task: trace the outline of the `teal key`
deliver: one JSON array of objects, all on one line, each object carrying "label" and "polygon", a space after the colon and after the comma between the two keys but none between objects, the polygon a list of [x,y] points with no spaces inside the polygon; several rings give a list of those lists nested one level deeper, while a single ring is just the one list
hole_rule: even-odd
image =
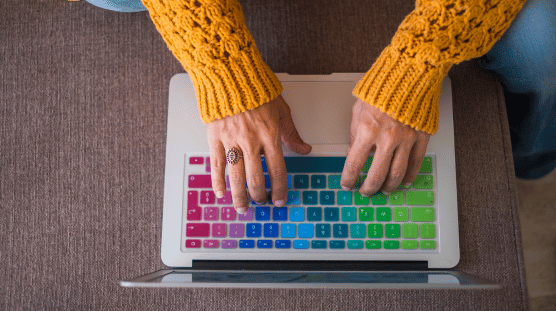
[{"label": "teal key", "polygon": [[307,175],[295,175],[293,178],[294,188],[299,189],[308,189],[309,187],[309,176]]},{"label": "teal key", "polygon": [[324,175],[312,175],[311,178],[311,187],[315,189],[322,189],[326,188],[326,176]]},{"label": "teal key", "polygon": [[287,194],[287,205],[297,205],[301,204],[300,196],[300,192],[298,191],[288,191]]},{"label": "teal key", "polygon": [[333,191],[320,191],[320,205],[334,205],[335,203],[335,192]]},{"label": "teal key", "polygon": [[325,240],[312,240],[311,243],[311,248],[314,249],[326,249],[327,247],[327,241]]},{"label": "teal key", "polygon": [[357,219],[356,207],[342,207],[341,210],[342,217],[342,221],[349,222],[358,220]]},{"label": "teal key", "polygon": [[353,238],[365,238],[365,224],[350,224],[350,237]]},{"label": "teal key", "polygon": [[341,179],[341,175],[329,175],[328,178],[328,188],[333,189],[341,189],[341,184],[340,186]]},{"label": "teal key", "polygon": [[376,220],[379,221],[391,221],[391,208],[387,207],[382,207],[380,208],[376,208]]},{"label": "teal key", "polygon": [[414,188],[417,189],[433,189],[433,179],[432,175],[419,174],[416,178],[413,184]]},{"label": "teal key", "polygon": [[399,249],[400,245],[400,244],[398,240],[385,240],[384,243],[384,248],[387,249]]},{"label": "teal key", "polygon": [[346,224],[333,224],[333,237],[336,238],[347,238],[348,236],[348,225]]},{"label": "teal key", "polygon": [[388,238],[399,238],[401,229],[400,224],[387,224],[385,227],[385,237]]},{"label": "teal key", "polygon": [[345,247],[345,241],[341,240],[331,240],[329,244],[330,248],[333,249],[344,249]]},{"label": "teal key", "polygon": [[435,215],[434,208],[426,207],[413,207],[410,209],[410,213],[411,221],[416,222],[433,222],[435,219]]},{"label": "teal key", "polygon": [[348,240],[347,245],[348,249],[362,249],[364,244],[363,241],[359,240]]},{"label": "teal key", "polygon": [[374,205],[386,205],[387,203],[387,196],[385,195],[381,192],[378,192],[376,193],[370,197],[371,199],[371,203]]},{"label": "teal key", "polygon": [[341,206],[344,205],[351,205],[352,203],[352,192],[350,191],[338,191],[337,194],[337,204]]},{"label": "teal key", "polygon": [[316,191],[303,191],[303,204],[306,205],[314,205],[318,204],[318,200],[317,193]]},{"label": "teal key", "polygon": [[406,201],[407,205],[425,205],[425,206],[434,204],[434,192],[432,191],[406,191]]},{"label": "teal key", "polygon": [[307,210],[307,220],[310,221],[322,221],[322,208],[320,207],[308,207]]},{"label": "teal key", "polygon": [[300,222],[305,221],[305,208],[301,207],[290,207],[290,221],[295,222]]},{"label": "teal key", "polygon": [[420,173],[432,173],[433,167],[432,158],[430,157],[425,157],[423,160],[420,170]]},{"label": "teal key", "polygon": [[316,224],[315,237],[318,238],[328,238],[332,235],[331,234],[330,224],[324,224],[320,223],[322,224]]},{"label": "teal key", "polygon": [[335,207],[328,207],[324,208],[324,221],[339,221],[339,208]]}]

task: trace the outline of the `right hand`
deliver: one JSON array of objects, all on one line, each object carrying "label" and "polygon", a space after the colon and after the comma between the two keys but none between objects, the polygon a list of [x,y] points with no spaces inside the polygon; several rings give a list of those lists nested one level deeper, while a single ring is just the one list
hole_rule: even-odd
[{"label": "right hand", "polygon": [[[228,170],[233,203],[237,212],[242,214],[247,212],[250,197],[255,202],[263,204],[268,200],[260,155],[264,154],[269,176],[271,181],[272,200],[275,206],[284,206],[287,200],[287,173],[282,150],[282,142],[292,150],[301,154],[308,154],[312,148],[301,139],[291,117],[291,110],[282,97],[278,97],[254,109],[213,121],[207,125],[207,136],[210,150],[212,187],[217,197],[223,197],[226,191],[225,175],[226,159],[226,152],[233,147],[240,150],[243,157],[235,164],[229,165]],[[247,182],[248,192],[244,189]]]}]

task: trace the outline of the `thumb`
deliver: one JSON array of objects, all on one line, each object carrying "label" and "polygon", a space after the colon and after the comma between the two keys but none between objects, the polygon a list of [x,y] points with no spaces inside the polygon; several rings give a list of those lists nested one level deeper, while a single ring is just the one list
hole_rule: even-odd
[{"label": "thumb", "polygon": [[291,111],[289,107],[280,95],[278,103],[280,115],[279,118],[279,124],[281,132],[281,138],[283,143],[291,150],[300,154],[308,154],[312,149],[312,147],[301,139],[291,116]]}]

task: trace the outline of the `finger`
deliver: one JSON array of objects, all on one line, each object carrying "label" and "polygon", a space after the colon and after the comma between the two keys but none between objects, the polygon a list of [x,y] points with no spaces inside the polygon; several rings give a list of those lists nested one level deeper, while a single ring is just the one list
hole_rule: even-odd
[{"label": "finger", "polygon": [[270,179],[271,180],[272,200],[274,205],[280,207],[285,205],[287,196],[287,172],[281,144],[279,143],[273,146],[265,147],[265,157]]},{"label": "finger", "polygon": [[211,163],[211,175],[212,187],[215,194],[218,199],[224,197],[226,191],[225,174],[226,161],[225,156],[224,148],[220,140],[214,139],[210,136],[208,140],[209,146],[210,157]]},{"label": "finger", "polygon": [[417,141],[414,145],[409,156],[408,167],[405,176],[402,181],[402,184],[407,187],[415,180],[420,170],[421,165],[425,156],[430,135],[421,131],[418,135]]},{"label": "finger", "polygon": [[245,169],[247,179],[247,183],[249,194],[252,200],[260,204],[263,204],[267,202],[267,195],[265,186],[265,182],[260,154],[261,154],[261,149],[259,148],[254,149],[252,146],[243,146],[244,153],[244,157]]},{"label": "finger", "polygon": [[[244,160],[241,156],[235,164],[228,164],[228,171],[230,186],[232,193],[232,198],[234,206],[238,213],[244,214],[248,208],[249,199],[247,195],[246,186],[246,180],[245,171]],[[233,146],[229,146],[225,145],[226,150],[230,150]],[[235,146],[239,151],[240,147]]]},{"label": "finger", "polygon": [[281,96],[279,96],[276,102],[279,108],[280,117],[279,118],[279,123],[281,134],[281,139],[288,148],[297,153],[302,154],[308,154],[312,150],[311,146],[303,141],[300,136],[296,128],[291,115],[291,111],[289,107],[285,102]]},{"label": "finger", "polygon": [[400,145],[394,152],[389,171],[387,175],[386,179],[381,189],[382,192],[387,195],[393,191],[397,189],[400,184],[405,176],[408,165],[408,161],[413,144],[413,141],[408,143]]},{"label": "finger", "polygon": [[350,124],[350,140],[349,144],[350,148],[348,148],[348,154],[356,135],[358,126],[359,125],[361,106],[360,99],[358,99],[354,104],[352,108],[352,120]]},{"label": "finger", "polygon": [[393,149],[386,147],[382,147],[378,146],[376,151],[370,168],[367,176],[363,184],[358,191],[365,196],[370,196],[377,192],[381,188],[383,184],[386,179],[390,166],[393,154]]},{"label": "finger", "polygon": [[358,135],[355,140],[346,159],[343,170],[341,180],[341,185],[344,190],[350,190],[354,188],[364,165],[364,164],[368,157],[371,150],[371,147],[374,143],[369,135],[365,134],[365,138],[363,138],[363,135]]}]

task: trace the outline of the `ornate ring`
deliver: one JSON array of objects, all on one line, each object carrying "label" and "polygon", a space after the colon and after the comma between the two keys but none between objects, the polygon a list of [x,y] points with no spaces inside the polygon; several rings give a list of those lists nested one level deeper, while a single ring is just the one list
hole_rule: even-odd
[{"label": "ornate ring", "polygon": [[239,160],[239,159],[243,157],[240,150],[237,148],[233,147],[227,151],[226,154],[226,158],[228,163],[232,165],[236,164]]}]

